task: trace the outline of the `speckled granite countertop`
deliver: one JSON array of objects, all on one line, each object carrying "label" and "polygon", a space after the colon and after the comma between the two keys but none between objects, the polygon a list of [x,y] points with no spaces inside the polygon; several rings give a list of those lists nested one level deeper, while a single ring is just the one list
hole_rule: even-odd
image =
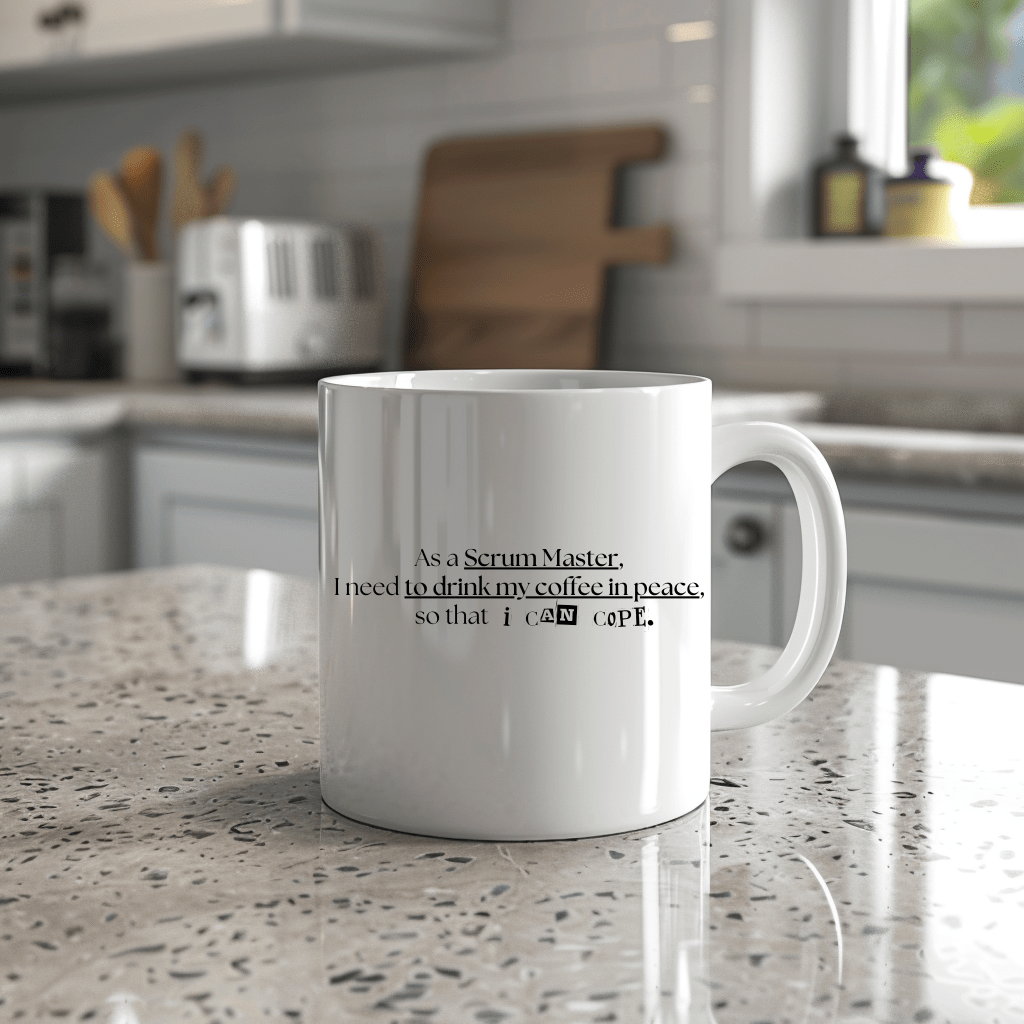
[{"label": "speckled granite countertop", "polygon": [[[757,419],[792,422],[816,442],[836,474],[931,481],[959,485],[1018,489],[1024,486],[1024,401],[1008,397],[896,391],[855,393],[775,392],[733,392],[717,389],[712,407],[715,423]],[[317,436],[316,388],[243,388],[209,385],[173,385],[150,387],[114,382],[13,381],[0,382],[0,438],[53,432],[95,434],[117,427],[182,429],[310,439]]]},{"label": "speckled granite countertop", "polygon": [[982,486],[1016,490],[1024,487],[1024,435],[967,432],[947,430],[810,422],[793,424],[810,438],[821,451],[836,475],[927,481],[965,486]]},{"label": "speckled granite countertop", "polygon": [[317,395],[315,386],[283,388],[242,388],[178,385],[148,387],[110,382],[81,383],[43,381],[0,385],[0,437],[48,433],[90,434],[105,431],[117,426],[175,428],[315,439],[317,435]]},{"label": "speckled granite countertop", "polygon": [[[0,597],[0,1018],[131,1024],[258,1021],[629,1022],[1024,1022],[1024,813],[1021,790],[1024,687],[847,664],[836,665],[804,705],[772,726],[714,737],[712,798],[706,807],[661,829],[591,840],[496,845],[418,838],[357,825],[333,813],[318,799],[315,588],[292,579],[218,569],[187,568],[8,587]],[[714,659],[719,681],[737,681],[773,655],[766,649],[720,644]],[[265,601],[246,600],[254,584]]]},{"label": "speckled granite countertop", "polygon": [[[0,385],[0,436],[61,432],[70,433],[96,433],[117,426],[178,428],[316,438],[318,425],[317,390],[315,386],[284,388],[173,385],[149,387],[113,382],[66,382],[32,381]],[[812,418],[823,409],[823,399],[813,392],[724,393],[715,395],[713,413],[715,422],[761,419],[790,421]]]}]

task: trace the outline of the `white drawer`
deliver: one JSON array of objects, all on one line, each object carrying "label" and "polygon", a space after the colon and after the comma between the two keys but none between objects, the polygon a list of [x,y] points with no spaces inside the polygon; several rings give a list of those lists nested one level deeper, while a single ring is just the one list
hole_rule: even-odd
[{"label": "white drawer", "polygon": [[922,514],[854,509],[846,510],[850,577],[898,581],[957,590],[977,590],[1024,594],[1024,525]]}]

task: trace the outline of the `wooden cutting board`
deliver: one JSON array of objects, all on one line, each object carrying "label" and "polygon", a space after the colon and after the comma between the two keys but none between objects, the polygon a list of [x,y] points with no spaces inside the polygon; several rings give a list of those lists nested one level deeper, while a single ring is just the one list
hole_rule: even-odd
[{"label": "wooden cutting board", "polygon": [[668,225],[622,229],[609,226],[615,206],[617,169],[627,162],[658,159],[665,151],[665,130],[654,124],[564,132],[450,140],[432,147],[426,159],[413,259],[405,359],[407,368],[515,368],[538,367],[585,368],[596,367],[607,266],[622,263],[663,263],[669,258],[671,239]]}]

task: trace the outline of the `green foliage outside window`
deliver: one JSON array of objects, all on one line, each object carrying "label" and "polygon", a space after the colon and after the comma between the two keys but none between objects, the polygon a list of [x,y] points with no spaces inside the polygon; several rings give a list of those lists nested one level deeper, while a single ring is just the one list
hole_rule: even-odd
[{"label": "green foliage outside window", "polygon": [[1021,0],[910,0],[910,72],[908,96],[909,136],[911,146],[929,144],[937,146],[943,158],[968,166],[976,177],[971,199],[973,203],[1024,202],[1024,98],[992,95],[995,74],[1008,60],[1007,24],[1021,7]]}]

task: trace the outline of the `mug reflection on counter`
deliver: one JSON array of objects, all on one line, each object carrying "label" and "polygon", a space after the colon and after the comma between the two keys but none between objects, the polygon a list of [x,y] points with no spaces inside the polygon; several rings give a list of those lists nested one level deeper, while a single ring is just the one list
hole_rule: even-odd
[{"label": "mug reflection on counter", "polygon": [[[843,977],[843,941],[839,911],[819,868],[799,851],[760,850],[747,846],[745,861],[712,866],[710,831],[712,812],[710,802],[668,826],[641,839],[640,862],[643,1021],[647,1024],[711,1024],[735,1018],[749,1010],[755,1020],[765,1016],[816,1023],[836,1020]],[[757,1005],[743,1005],[756,993]]]}]

